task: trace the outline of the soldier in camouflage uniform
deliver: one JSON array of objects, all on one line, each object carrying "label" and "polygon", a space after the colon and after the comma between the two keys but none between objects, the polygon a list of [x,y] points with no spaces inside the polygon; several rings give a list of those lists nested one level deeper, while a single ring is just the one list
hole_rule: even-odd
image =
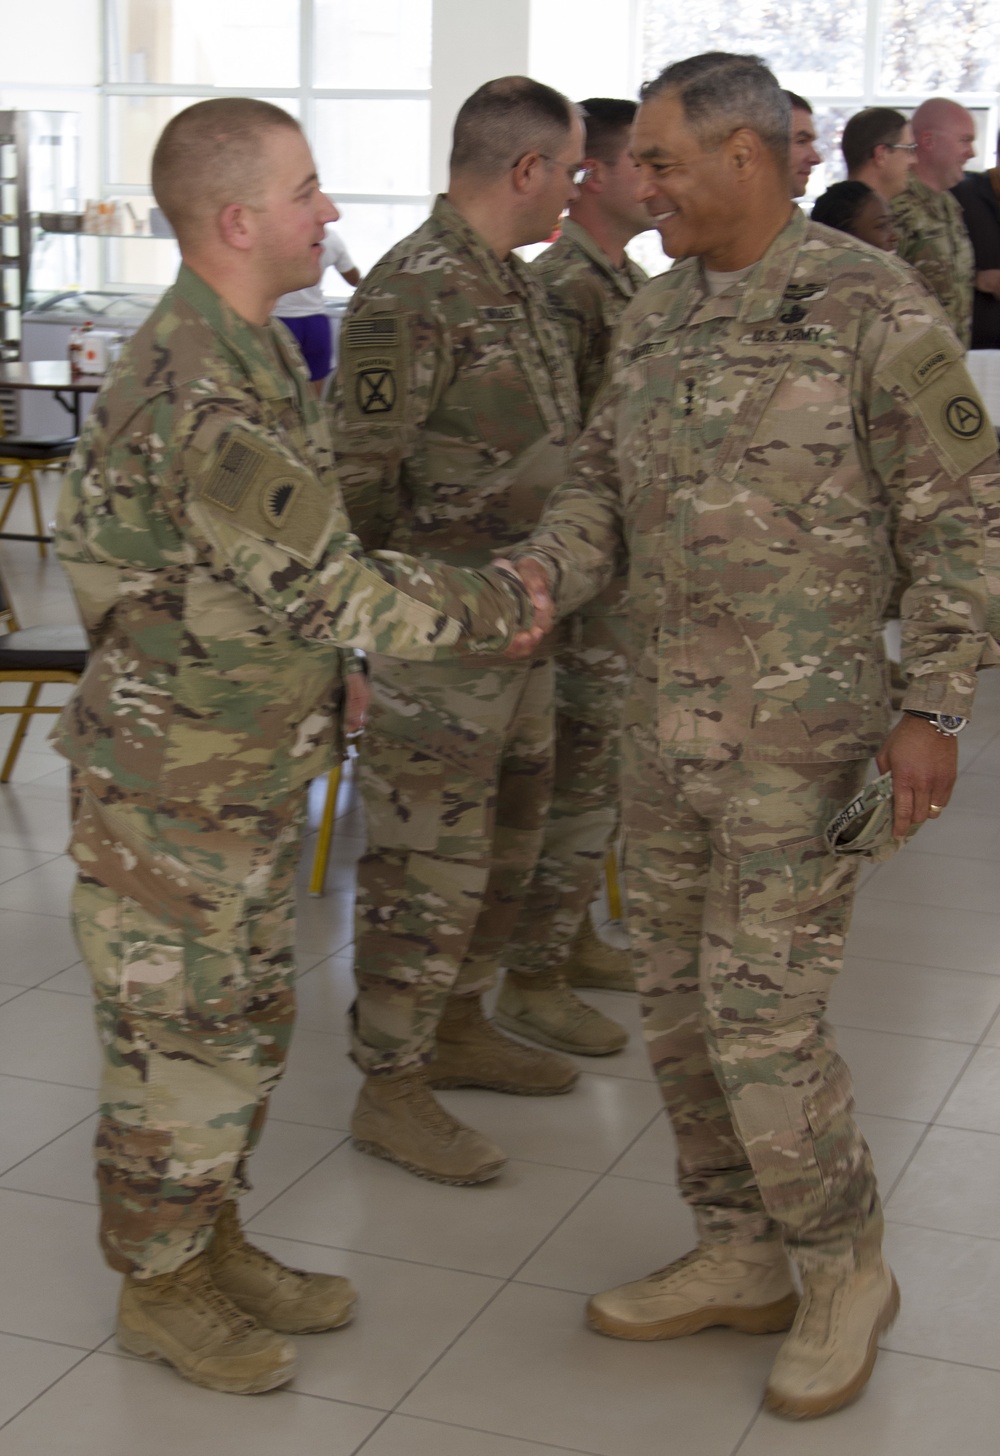
[{"label": "soldier in camouflage uniform", "polygon": [[104,1064],[96,1152],[104,1256],[124,1277],[118,1338],[134,1354],[165,1358],[196,1383],[238,1393],[269,1389],[292,1378],[295,1350],[283,1333],[336,1327],[349,1319],[355,1295],[345,1279],[288,1270],[244,1241],[234,1205],[284,1063],[293,1019],[294,876],[307,782],[329,768],[336,734],[342,649],[376,650],[430,661],[449,645],[499,652],[525,616],[521,583],[394,555],[364,559],[341,502],[329,443],[295,343],[268,315],[278,294],[316,281],[324,224],[332,214],[297,122],[267,103],[230,99],[195,104],[168,124],[153,158],[153,190],[178,233],[185,265],[102,392],[73,461],[59,507],[56,543],[92,643],[87,671],[57,725],[55,744],[73,765],[74,929],[94,986]]},{"label": "soldier in camouflage uniform", "polygon": [[[580,1001],[556,1018],[546,1014],[552,998],[539,998],[537,988],[558,977],[573,984],[632,991],[634,982],[628,950],[607,946],[595,933],[588,910],[596,894],[607,849],[615,841],[619,822],[619,744],[622,706],[628,679],[624,574],[597,598],[559,626],[555,659],[556,751],[553,799],[540,858],[504,960],[509,968],[497,1005],[497,1020],[508,1029],[549,1045],[596,1054],[614,1051],[624,1044],[624,1031],[606,1018],[597,1023]],[[582,415],[586,420],[603,381],[612,335],[628,303],[648,277],[624,252],[628,240],[649,228],[649,216],[637,199],[638,174],[627,150],[636,102],[607,98],[592,98],[580,103],[586,129],[586,178],[555,243],[534,260],[568,338],[580,390]],[[566,1041],[568,1019],[574,1040]]]},{"label": "soldier in camouflage uniform", "polygon": [[917,108],[911,120],[916,147],[915,161],[906,186],[890,203],[899,236],[897,255],[917,269],[937,296],[957,336],[967,350],[971,341],[974,278],[974,256],[961,208],[949,190],[962,179],[964,164],[975,154],[975,123],[968,110],[945,98],[932,98]]},{"label": "soldier in camouflage uniform", "polygon": [[[896,836],[945,807],[956,773],[955,731],[970,714],[979,667],[999,661],[987,631],[982,513],[1000,494],[996,440],[962,362],[962,348],[920,278],[895,259],[808,221],[788,200],[787,109],[774,79],[757,59],[713,53],[676,64],[647,87],[632,136],[648,207],[676,264],[627,309],[617,340],[611,381],[519,568],[538,590],[547,579],[561,611],[572,610],[606,578],[625,540],[637,665],[625,713],[623,801],[630,922],[647,1042],[678,1141],[679,1186],[697,1221],[699,1248],[649,1277],[594,1297],[588,1315],[598,1331],[631,1339],[673,1338],[718,1323],[753,1332],[791,1328],[768,1382],[767,1404],[787,1416],[815,1416],[848,1402],[865,1384],[899,1296],[881,1253],[882,1216],[869,1152],[852,1118],[851,1081],[823,1015],[848,928],[857,868],[828,847],[823,827],[863,781],[872,754],[893,779]],[[891,733],[881,623],[896,548],[912,579],[902,605],[907,710]],[[804,1286],[800,1305],[786,1259],[792,1257]]]},{"label": "soldier in camouflage uniform", "polygon": [[[583,152],[583,125],[565,97],[524,77],[489,82],[464,103],[456,121],[448,195],[438,199],[429,220],[378,263],[354,296],[342,330],[333,442],[349,517],[365,546],[426,551],[455,564],[480,565],[531,529],[565,467],[565,452],[579,430],[578,394],[566,345],[538,280],[511,249],[549,235],[575,187]],[[553,744],[551,651],[523,663],[473,661],[414,666],[372,657],[372,702],[359,771],[370,843],[359,865],[355,970],[358,994],[352,1017],[353,1057],[367,1075],[351,1125],[357,1145],[419,1174],[456,1184],[495,1177],[505,1159],[499,1148],[445,1113],[427,1088],[464,1086],[535,1095],[568,1091],[578,1074],[566,1059],[510,1040],[485,1019],[481,1007],[539,852],[550,796]]]}]

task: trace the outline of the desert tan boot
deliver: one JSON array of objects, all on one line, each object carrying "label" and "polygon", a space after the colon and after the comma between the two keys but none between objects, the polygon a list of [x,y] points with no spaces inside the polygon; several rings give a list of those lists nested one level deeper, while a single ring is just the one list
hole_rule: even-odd
[{"label": "desert tan boot", "polygon": [[560,968],[572,987],[634,992],[636,988],[630,951],[609,945],[597,933],[587,913],[571,946],[568,959]]},{"label": "desert tan boot", "polygon": [[876,1361],[879,1336],[894,1322],[900,1303],[898,1287],[889,1267],[881,1260],[849,1275],[817,1275],[803,1272],[803,1296],[796,1319],[777,1356],[765,1393],[765,1404],[777,1414],[796,1419],[815,1417],[837,1410],[855,1398],[866,1385]]},{"label": "desert tan boot", "polygon": [[588,1324],[601,1333],[632,1340],[662,1340],[688,1335],[712,1326],[727,1326],[749,1334],[768,1333],[789,1329],[799,1302],[784,1249],[778,1240],[757,1243],[734,1245],[703,1245],[644,1279],[629,1283],[593,1297],[587,1307]]},{"label": "desert tan boot", "polygon": [[625,1028],[576,996],[561,971],[548,971],[538,975],[527,975],[508,970],[493,1014],[498,1025],[521,1036],[561,1051],[591,1056],[603,1056],[619,1051],[627,1043],[628,1034]]},{"label": "desert tan boot", "polygon": [[119,1303],[117,1339],[122,1348],[142,1358],[164,1360],[192,1383],[222,1392],[245,1394],[264,1392],[288,1383],[295,1374],[296,1351],[292,1342],[262,1326],[238,1308],[213,1284],[206,1255],[200,1254],[174,1272],[143,1280],[126,1275]]},{"label": "desert tan boot", "polygon": [[497,1176],[507,1159],[500,1148],[452,1116],[432,1095],[422,1071],[414,1071],[398,1076],[366,1077],[353,1113],[351,1128],[355,1145],[364,1152],[387,1159],[420,1176],[442,1182],[459,1185],[478,1184]]},{"label": "desert tan boot", "polygon": [[551,1052],[530,1048],[505,1036],[484,1015],[479,997],[451,997],[448,1001],[437,1032],[434,1058],[426,1069],[429,1086],[436,1088],[474,1087],[517,1095],[555,1095],[569,1091],[578,1080],[579,1072],[568,1060]]},{"label": "desert tan boot", "polygon": [[246,1240],[240,1225],[236,1203],[228,1200],[218,1215],[207,1254],[212,1280],[236,1306],[266,1328],[287,1333],[304,1333],[334,1329],[346,1324],[352,1316],[357,1294],[348,1280],[340,1276],[307,1273],[288,1267]]}]

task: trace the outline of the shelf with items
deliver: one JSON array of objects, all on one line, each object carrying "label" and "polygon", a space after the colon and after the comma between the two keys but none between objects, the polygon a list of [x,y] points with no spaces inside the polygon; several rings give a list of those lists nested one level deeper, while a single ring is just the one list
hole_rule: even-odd
[{"label": "shelf with items", "polygon": [[33,318],[44,312],[70,307],[74,295],[106,299],[102,308],[115,309],[114,299],[126,296],[155,300],[175,278],[180,257],[175,240],[140,232],[117,234],[65,233],[35,228],[32,249],[32,261],[24,308]]},{"label": "shelf with items", "polygon": [[79,116],[73,112],[0,110],[0,360],[11,361],[21,358],[23,335],[22,324],[29,284],[34,230],[32,212],[71,212],[79,208]]}]

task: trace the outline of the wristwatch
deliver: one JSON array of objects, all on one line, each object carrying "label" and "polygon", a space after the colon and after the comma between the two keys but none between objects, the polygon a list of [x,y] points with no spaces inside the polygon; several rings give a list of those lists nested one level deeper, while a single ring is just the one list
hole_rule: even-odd
[{"label": "wristwatch", "polygon": [[903,709],[907,714],[928,721],[937,732],[948,737],[955,737],[967,726],[970,719],[954,715],[933,713],[917,710]]}]

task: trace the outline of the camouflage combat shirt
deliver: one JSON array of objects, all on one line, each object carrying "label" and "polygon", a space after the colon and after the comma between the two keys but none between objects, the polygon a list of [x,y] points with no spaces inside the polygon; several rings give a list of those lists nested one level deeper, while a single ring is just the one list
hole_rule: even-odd
[{"label": "camouflage combat shirt", "polygon": [[352,525],[367,548],[377,545],[428,554],[456,564],[480,566],[524,536],[537,521],[548,495],[564,476],[566,450],[579,430],[578,395],[567,346],[539,279],[516,255],[502,262],[446,199],[439,196],[429,220],[380,260],[353,296],[340,336],[340,361],[334,411],[334,441],[339,479]]},{"label": "camouflage combat shirt", "polygon": [[56,726],[54,743],[74,764],[124,793],[194,803],[211,813],[230,805],[271,803],[328,768],[342,647],[432,661],[460,640],[464,650],[497,651],[527,616],[524,593],[494,573],[468,573],[385,553],[366,559],[350,529],[332,466],[332,450],[294,341],[279,323],[256,327],[238,315],[198,276],[185,267],[134,339],[100,396],[74,455],[59,505],[56,543],[92,644],[85,676]]},{"label": "camouflage combat shirt", "polygon": [[917,269],[937,296],[964,349],[970,347],[974,285],[974,255],[960,206],[949,191],[935,191],[911,172],[906,189],[891,202],[891,209],[899,236],[898,256]]},{"label": "camouflage combat shirt", "polygon": [[644,270],[627,256],[621,268],[616,267],[586,229],[570,219],[564,219],[558,239],[534,260],[534,267],[546,286],[568,340],[578,382],[582,417],[586,419],[603,380],[613,333],[627,304],[649,278]]},{"label": "camouflage combat shirt", "polygon": [[672,756],[786,762],[866,758],[879,748],[889,728],[888,685],[881,631],[884,605],[895,576],[892,539],[913,580],[903,599],[903,664],[910,677],[905,707],[969,716],[978,667],[1000,660],[984,625],[987,600],[983,520],[1000,493],[996,438],[963,364],[960,346],[921,280],[900,261],[806,219],[798,209],[740,288],[710,297],[697,259],[683,262],[650,283],[625,314],[615,349],[611,380],[571,458],[569,475],[524,551],[550,563],[560,610],[571,610],[603,582],[623,536],[629,554],[631,611],[639,652],[631,713],[655,725],[664,752]]}]

